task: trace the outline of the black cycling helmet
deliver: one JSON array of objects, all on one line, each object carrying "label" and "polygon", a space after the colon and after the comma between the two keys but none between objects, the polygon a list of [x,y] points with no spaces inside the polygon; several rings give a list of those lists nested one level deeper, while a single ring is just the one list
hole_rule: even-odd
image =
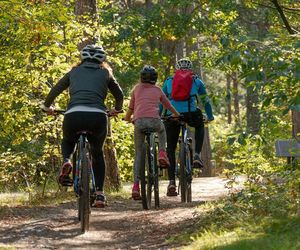
[{"label": "black cycling helmet", "polygon": [[158,74],[155,68],[149,65],[145,65],[141,71],[140,74],[141,78],[141,82],[144,83],[150,83],[155,84],[157,80],[158,76]]},{"label": "black cycling helmet", "polygon": [[81,60],[90,59],[96,60],[101,63],[102,62],[106,59],[106,53],[103,48],[102,46],[92,45],[87,45],[80,51],[81,59]]}]

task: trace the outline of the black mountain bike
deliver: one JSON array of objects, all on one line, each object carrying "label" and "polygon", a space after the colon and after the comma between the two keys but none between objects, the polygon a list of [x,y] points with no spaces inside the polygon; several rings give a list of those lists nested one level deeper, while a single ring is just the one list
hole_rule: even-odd
[{"label": "black mountain bike", "polygon": [[[159,208],[159,176],[157,158],[157,152],[158,144],[155,139],[155,131],[152,129],[146,129],[142,132],[145,134],[145,142],[143,146],[143,152],[142,163],[140,169],[141,193],[142,202],[143,208],[148,210],[152,207]],[[154,202],[152,201],[154,197]]]},{"label": "black mountain bike", "polygon": [[[92,204],[94,203],[96,196],[96,190],[95,179],[92,164],[92,157],[90,151],[90,146],[87,137],[90,131],[78,131],[79,137],[76,145],[75,150],[73,154],[73,164],[75,165],[72,172],[73,178],[73,182],[69,186],[73,185],[74,191],[77,197],[78,209],[78,218],[81,223],[81,229],[82,233],[83,233],[89,230],[89,222],[91,211]],[[55,113],[63,114],[66,112],[63,110],[54,110]],[[108,112],[109,117],[113,115]],[[121,113],[122,111],[117,112]]]},{"label": "black mountain bike", "polygon": [[188,127],[186,123],[183,118],[184,117],[179,116],[179,121],[181,129],[180,138],[179,143],[180,141],[179,150],[179,185],[178,190],[181,196],[181,202],[191,202],[192,200],[192,181],[193,167],[192,169],[193,163],[192,137],[191,139],[188,134]]},{"label": "black mountain bike", "polygon": [[[95,180],[92,165],[92,160],[90,152],[90,148],[87,136],[90,133],[87,131],[78,131],[79,137],[73,155],[73,161],[74,166],[72,172],[73,182],[69,183],[65,183],[64,186],[73,186],[77,199],[78,214],[78,218],[81,223],[81,229],[82,233],[83,233],[89,230],[89,219],[91,212],[91,207],[96,197]],[[64,114],[66,110],[54,110],[54,113],[60,114]]]},{"label": "black mountain bike", "polygon": [[[73,169],[73,182],[74,190],[77,196],[78,200],[78,218],[81,223],[81,230],[83,233],[89,230],[89,220],[91,212],[91,208],[96,198],[96,190],[95,179],[92,164],[92,156],[90,152],[90,146],[87,137],[90,131],[79,131],[79,138],[77,143],[75,152],[73,155],[73,163],[77,162],[76,163]],[[108,117],[115,116],[118,114],[114,115],[107,112]],[[123,112],[122,110],[117,113]]]},{"label": "black mountain bike", "polygon": [[182,115],[176,118],[171,116],[169,117],[164,117],[163,120],[172,120],[177,121],[180,125],[179,149],[179,153],[177,158],[176,169],[176,174],[179,179],[178,192],[181,196],[181,202],[192,202],[192,186],[193,164],[193,158],[192,139],[189,135],[189,129],[187,124],[184,119]]},{"label": "black mountain bike", "polygon": [[76,163],[73,169],[73,184],[75,193],[77,197],[78,203],[78,218],[81,223],[81,230],[83,233],[89,230],[89,219],[91,212],[91,207],[96,197],[95,180],[92,165],[92,160],[90,152],[90,148],[89,143],[87,139],[88,131],[81,131],[76,147],[75,153],[73,155],[73,163]]}]

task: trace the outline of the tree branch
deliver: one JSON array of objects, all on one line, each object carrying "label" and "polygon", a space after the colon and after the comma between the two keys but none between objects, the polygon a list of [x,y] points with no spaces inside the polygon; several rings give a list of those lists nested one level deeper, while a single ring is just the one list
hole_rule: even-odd
[{"label": "tree branch", "polygon": [[282,20],[285,26],[290,34],[295,34],[295,32],[290,25],[281,7],[278,2],[278,0],[271,0],[271,1],[274,5],[279,13]]},{"label": "tree branch", "polygon": [[[281,7],[291,14],[296,15],[300,15],[300,10],[300,9],[292,8],[281,6]],[[257,5],[260,6],[271,9],[277,10],[277,8],[269,5],[256,2],[252,1],[252,3]],[[299,13],[296,12],[298,12],[299,10]]]}]

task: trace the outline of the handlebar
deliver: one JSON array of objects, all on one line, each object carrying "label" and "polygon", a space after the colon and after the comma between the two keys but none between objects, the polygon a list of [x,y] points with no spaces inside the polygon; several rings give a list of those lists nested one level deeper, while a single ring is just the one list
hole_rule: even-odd
[{"label": "handlebar", "polygon": [[171,121],[169,120],[176,121],[184,121],[184,117],[181,113],[181,115],[176,117],[174,116],[163,116],[160,118],[164,121]]},{"label": "handlebar", "polygon": [[112,110],[107,110],[106,113],[108,117],[115,117],[119,114],[125,112],[122,110],[113,110],[113,113]]},{"label": "handlebar", "polygon": [[[184,115],[180,114],[181,115],[177,117],[171,116],[165,116],[160,118],[164,121],[171,121],[169,120],[176,121],[185,122],[185,118]],[[208,124],[209,122],[209,121],[206,115],[203,115],[203,123]]]},{"label": "handlebar", "polygon": [[[63,114],[67,111],[66,110],[62,110],[58,109],[59,110],[54,109],[53,112],[53,114]],[[42,109],[43,112],[48,114],[48,111],[46,111]]]},{"label": "handlebar", "polygon": [[65,110],[54,110],[54,113],[61,114],[63,114],[67,111]]}]

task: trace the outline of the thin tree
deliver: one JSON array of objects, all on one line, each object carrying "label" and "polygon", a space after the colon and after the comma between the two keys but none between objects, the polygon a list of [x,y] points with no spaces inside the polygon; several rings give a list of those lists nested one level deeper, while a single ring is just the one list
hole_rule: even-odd
[{"label": "thin tree", "polygon": [[228,74],[226,74],[226,93],[227,91],[226,95],[227,109],[227,120],[228,124],[231,124],[232,120],[232,112],[231,103],[232,105],[231,100],[232,100],[231,95],[231,76]]},{"label": "thin tree", "polygon": [[240,120],[240,113],[239,102],[239,98],[238,79],[237,74],[235,71],[232,75],[233,87],[232,85],[233,98],[234,114],[235,120],[238,124]]},{"label": "thin tree", "polygon": [[[290,34],[292,35],[296,33],[294,29],[291,26],[284,12],[282,7],[278,2],[277,0],[271,0],[274,5],[276,8],[286,28],[289,33]],[[292,110],[292,135],[294,136],[299,134],[300,132],[300,112],[296,110]]]}]

